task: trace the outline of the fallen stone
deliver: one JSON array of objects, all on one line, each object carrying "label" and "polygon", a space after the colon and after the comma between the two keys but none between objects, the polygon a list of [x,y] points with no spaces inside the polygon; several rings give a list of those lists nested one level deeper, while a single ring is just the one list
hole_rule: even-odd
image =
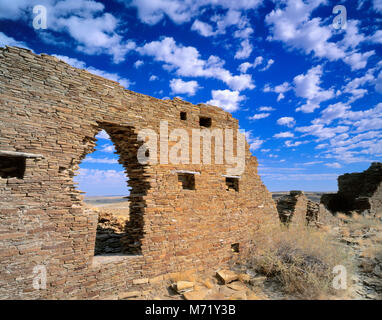
[{"label": "fallen stone", "polygon": [[237,281],[227,284],[227,287],[236,291],[240,291],[248,289],[247,288],[242,282]]},{"label": "fallen stone", "polygon": [[239,291],[233,294],[230,298],[230,300],[247,300],[247,297],[246,292],[244,289],[243,291]]},{"label": "fallen stone", "polygon": [[223,284],[225,284],[229,283],[238,279],[238,275],[232,271],[228,270],[221,270],[217,272],[216,275],[221,282],[222,280]]},{"label": "fallen stone", "polygon": [[121,293],[118,295],[118,299],[123,299],[135,297],[138,297],[142,294],[138,291],[134,291],[130,292],[125,292]]},{"label": "fallen stone", "polygon": [[144,278],[140,279],[137,279],[133,280],[133,284],[135,285],[144,284],[148,283],[148,278]]},{"label": "fallen stone", "polygon": [[192,290],[194,286],[194,282],[186,281],[177,281],[177,282],[173,284],[173,288],[179,293],[184,293],[184,292]]},{"label": "fallen stone", "polygon": [[206,290],[191,291],[183,293],[183,297],[187,300],[203,300],[206,296],[208,292],[207,288]]}]

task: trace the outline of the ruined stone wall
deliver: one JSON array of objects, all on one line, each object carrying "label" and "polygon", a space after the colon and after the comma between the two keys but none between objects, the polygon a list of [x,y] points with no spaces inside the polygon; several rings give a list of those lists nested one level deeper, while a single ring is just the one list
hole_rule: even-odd
[{"label": "ruined stone wall", "polygon": [[338,192],[335,194],[327,194],[322,196],[321,201],[331,212],[345,212],[356,211],[359,213],[368,213],[375,214],[378,212],[382,211],[382,163],[373,162],[368,169],[360,173],[348,173],[338,177]]},{"label": "ruined stone wall", "polygon": [[332,219],[331,218],[332,215],[327,211],[323,205],[310,200],[306,196],[303,191],[290,191],[289,195],[285,195],[276,201],[276,205],[279,216],[281,222],[288,225],[290,224],[299,225],[313,225],[330,224]]},{"label": "ruined stone wall", "polygon": [[[36,55],[25,49],[8,47],[0,50],[0,288],[0,298],[34,299],[39,298],[103,298],[126,291],[134,285],[146,289],[150,281],[170,272],[192,269],[216,268],[227,265],[232,256],[231,244],[239,243],[241,249],[248,245],[252,231],[266,219],[274,219],[276,212],[273,200],[257,174],[257,160],[250,153],[246,143],[246,167],[239,181],[239,192],[227,187],[225,181],[226,165],[210,164],[162,164],[142,165],[138,163],[136,153],[140,145],[137,141],[138,130],[149,128],[159,133],[160,121],[168,121],[169,131],[181,127],[191,133],[192,128],[200,128],[199,117],[211,117],[212,128],[227,128],[238,129],[238,121],[219,108],[205,105],[193,105],[178,99],[165,101],[125,90],[117,83],[72,67],[56,58],[45,55]],[[84,210],[81,193],[75,187],[73,177],[82,159],[94,149],[96,135],[102,128],[109,134],[129,178],[130,194],[130,217],[126,228],[131,239],[126,240],[131,255],[107,256],[94,256],[98,213]],[[195,190],[184,190],[179,182],[176,170],[195,171]],[[45,290],[33,289],[34,267],[44,265],[47,271],[47,286]],[[180,120],[180,112],[187,112],[187,120]]]}]

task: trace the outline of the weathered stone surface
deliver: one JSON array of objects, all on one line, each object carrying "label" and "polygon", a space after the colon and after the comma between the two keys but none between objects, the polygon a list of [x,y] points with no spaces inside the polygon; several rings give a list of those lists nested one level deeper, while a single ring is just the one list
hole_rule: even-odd
[{"label": "weathered stone surface", "polygon": [[183,295],[186,300],[203,300],[207,295],[209,291],[207,290],[209,289],[205,289],[203,290],[193,291],[185,292]]},{"label": "weathered stone surface", "polygon": [[186,291],[192,290],[192,289],[194,286],[194,282],[186,281],[178,281],[174,284],[174,288],[178,293],[182,293]]},{"label": "weathered stone surface", "polygon": [[[151,284],[136,279],[150,279],[165,274],[193,269],[227,268],[233,255],[231,244],[239,244],[240,251],[244,251],[252,239],[252,232],[267,220],[276,222],[277,214],[273,200],[257,173],[257,159],[250,154],[248,142],[245,146],[245,168],[240,177],[238,190],[233,190],[226,180],[227,169],[234,167],[228,164],[156,163],[143,165],[137,161],[137,154],[144,141],[138,141],[138,134],[144,129],[150,129],[159,136],[162,121],[167,122],[169,134],[175,129],[183,129],[192,137],[192,130],[201,128],[200,117],[211,118],[211,129],[233,129],[235,146],[237,141],[238,121],[218,107],[192,104],[179,99],[163,100],[126,90],[117,83],[75,68],[55,58],[12,47],[0,48],[0,150],[5,152],[0,158],[0,218],[1,222],[0,247],[0,299],[100,299],[128,291],[146,290]],[[104,129],[109,135],[128,177],[130,210],[128,220],[116,225],[113,217],[99,222],[99,213],[84,209],[83,196],[72,180],[82,159],[94,150],[97,134]],[[47,290],[37,290],[33,288],[34,267],[46,268]],[[184,189],[176,171],[196,172],[194,190]],[[16,164],[7,152],[43,156],[38,158],[21,157]],[[187,120],[180,120],[180,112],[187,112]],[[212,138],[211,149],[215,150],[215,142]]]},{"label": "weathered stone surface", "polygon": [[217,277],[221,282],[225,284],[229,283],[238,279],[238,275],[234,272],[230,270],[221,270],[216,273]]},{"label": "weathered stone surface", "polygon": [[242,282],[237,281],[233,281],[235,282],[232,282],[228,284],[227,283],[227,287],[229,287],[229,288],[234,290],[237,291],[247,290],[246,284],[245,286]]}]

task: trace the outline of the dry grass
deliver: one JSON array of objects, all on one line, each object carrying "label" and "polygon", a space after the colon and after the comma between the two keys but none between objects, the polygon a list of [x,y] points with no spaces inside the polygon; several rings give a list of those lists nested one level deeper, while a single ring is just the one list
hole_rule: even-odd
[{"label": "dry grass", "polygon": [[347,268],[349,281],[351,276],[349,258],[343,246],[333,240],[328,233],[304,226],[276,227],[269,225],[264,229],[260,230],[254,236],[254,244],[247,256],[251,257],[247,263],[252,268],[259,272],[279,281],[282,285],[285,292],[299,298],[308,299],[326,298],[340,293],[332,288],[333,274],[333,267],[337,265],[343,265]]}]

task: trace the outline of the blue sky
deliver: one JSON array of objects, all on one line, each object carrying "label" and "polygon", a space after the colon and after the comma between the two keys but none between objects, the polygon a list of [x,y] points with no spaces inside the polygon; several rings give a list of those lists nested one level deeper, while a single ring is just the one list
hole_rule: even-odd
[{"label": "blue sky", "polygon": [[[34,52],[52,54],[74,66],[117,81],[131,90],[162,99],[178,97],[193,103],[210,103],[231,112],[245,131],[253,153],[259,160],[259,173],[270,191],[298,189],[309,191],[328,191],[337,189],[336,177],[342,173],[366,170],[372,161],[382,160],[382,47],[382,0],[336,1],[313,0],[309,1],[213,0],[135,0],[131,1],[45,0],[0,0],[0,46],[13,45],[31,48]],[[112,149],[112,144],[102,132],[98,137],[97,151],[87,157],[81,165],[81,174],[77,179],[80,189],[91,195],[105,195],[126,194],[125,176]],[[34,5],[43,5],[47,11],[47,29],[33,29]],[[333,6],[343,4],[347,12],[347,28],[333,28]]]}]

